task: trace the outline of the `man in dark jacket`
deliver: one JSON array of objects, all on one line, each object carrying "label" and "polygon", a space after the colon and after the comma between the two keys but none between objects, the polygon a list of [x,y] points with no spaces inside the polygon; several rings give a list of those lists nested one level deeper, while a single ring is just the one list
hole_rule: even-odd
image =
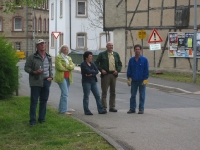
[{"label": "man in dark jacket", "polygon": [[102,99],[102,104],[105,110],[107,109],[107,100],[106,100],[108,88],[110,87],[110,91],[109,106],[109,111],[112,112],[117,112],[117,110],[115,108],[115,101],[116,95],[115,91],[116,85],[116,78],[118,77],[118,73],[120,72],[122,67],[122,63],[120,59],[120,57],[118,53],[113,51],[113,44],[112,42],[108,42],[106,48],[107,46],[107,50],[103,52],[99,53],[99,54],[95,62],[96,66],[97,64],[98,69],[101,73],[101,81]]},{"label": "man in dark jacket", "polygon": [[52,59],[50,55],[45,52],[46,50],[46,44],[44,40],[43,39],[39,39],[36,43],[36,47],[37,49],[36,53],[33,54],[29,56],[25,64],[24,70],[28,73],[29,73],[29,82],[31,90],[30,105],[30,120],[29,122],[31,126],[35,125],[36,123],[36,111],[38,100],[39,99],[40,100],[39,109],[39,113],[38,122],[42,123],[45,122],[46,110],[46,106],[49,95],[49,91],[52,79],[53,79],[52,68]]}]

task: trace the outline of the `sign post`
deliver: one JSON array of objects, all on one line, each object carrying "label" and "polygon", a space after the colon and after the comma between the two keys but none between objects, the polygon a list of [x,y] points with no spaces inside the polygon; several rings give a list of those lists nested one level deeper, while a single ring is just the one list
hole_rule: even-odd
[{"label": "sign post", "polygon": [[[155,51],[157,50],[161,50],[161,44],[156,42],[162,42],[163,41],[156,29],[154,29],[151,34],[148,40],[149,46],[150,46],[150,50],[153,50],[154,52],[154,54],[156,54]],[[158,72],[157,70],[157,66],[156,55],[155,56],[155,64],[156,70],[155,74],[162,74],[162,72]]]},{"label": "sign post", "polygon": [[138,33],[138,38],[141,39],[142,53],[143,56],[143,39],[147,38],[146,37],[146,31],[144,30],[139,30]]},{"label": "sign post", "polygon": [[62,32],[58,32],[56,31],[51,33],[53,34],[55,39],[56,39],[55,44],[55,58],[57,55],[57,39],[61,33]]}]

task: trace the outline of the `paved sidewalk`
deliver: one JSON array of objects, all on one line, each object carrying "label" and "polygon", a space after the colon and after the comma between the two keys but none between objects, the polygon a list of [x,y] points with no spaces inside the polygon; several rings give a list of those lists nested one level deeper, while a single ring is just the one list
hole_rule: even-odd
[{"label": "paved sidewalk", "polygon": [[[172,91],[175,90],[173,91],[192,94],[199,94],[200,96],[200,85],[189,83],[184,83],[175,81],[171,81],[163,79],[157,78],[149,77],[149,82],[147,86],[149,87],[156,88],[163,88],[168,89]],[[119,73],[118,79],[119,81],[123,81],[126,82],[126,73]],[[80,67],[78,66],[76,66],[74,71],[79,72],[80,72]]]}]

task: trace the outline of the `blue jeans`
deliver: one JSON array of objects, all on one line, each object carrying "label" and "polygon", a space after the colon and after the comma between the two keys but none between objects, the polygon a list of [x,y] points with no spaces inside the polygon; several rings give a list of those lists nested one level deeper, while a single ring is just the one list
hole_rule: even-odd
[{"label": "blue jeans", "polygon": [[60,99],[59,107],[58,109],[59,113],[64,113],[68,111],[68,97],[69,87],[70,85],[69,78],[64,78],[62,83],[58,83],[59,86],[61,90],[61,94]]},{"label": "blue jeans", "polygon": [[96,100],[97,108],[99,113],[102,113],[104,110],[102,105],[102,101],[101,101],[99,92],[98,87],[96,83],[96,81],[92,81],[87,83],[82,83],[83,91],[84,94],[83,99],[83,106],[85,114],[90,112],[89,107],[88,109],[89,102],[89,98],[90,92],[91,90]]},{"label": "blue jeans", "polygon": [[40,102],[39,105],[39,114],[38,121],[41,122],[45,122],[46,110],[47,101],[49,96],[50,86],[51,82],[47,81],[49,80],[44,80],[43,83],[43,87],[37,86],[33,86],[29,87],[31,88],[31,93],[30,110],[30,124],[35,124],[36,122],[36,111],[38,100],[38,98]]},{"label": "blue jeans", "polygon": [[146,85],[142,85],[143,81],[132,81],[131,86],[131,93],[130,104],[130,108],[131,110],[135,110],[136,108],[136,96],[138,88],[139,86],[139,110],[142,111],[144,110],[145,96],[146,89]]}]

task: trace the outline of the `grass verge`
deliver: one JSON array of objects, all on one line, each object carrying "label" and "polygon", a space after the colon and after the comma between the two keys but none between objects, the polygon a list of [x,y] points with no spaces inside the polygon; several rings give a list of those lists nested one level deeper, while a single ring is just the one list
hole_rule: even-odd
[{"label": "grass verge", "polygon": [[109,150],[114,150],[114,148],[105,140],[100,136],[93,131],[92,129],[81,123],[69,116],[58,114],[55,109],[48,106],[47,110],[47,114],[46,118],[47,122],[42,124],[38,123],[34,126],[30,127],[28,122],[29,118],[29,97],[15,97],[5,100],[0,100],[0,144],[1,150],[10,150],[8,149],[17,150],[30,150],[32,149],[49,150],[100,150],[104,149]]},{"label": "grass verge", "polygon": [[[151,71],[149,75],[152,77],[159,78],[160,78],[173,81],[177,81],[187,83],[193,83],[193,75],[190,73],[186,73],[170,72],[163,72],[163,74],[156,74],[152,72]],[[196,84],[200,84],[200,75],[198,74],[197,75],[197,79],[196,77],[197,81],[196,79]]]}]

